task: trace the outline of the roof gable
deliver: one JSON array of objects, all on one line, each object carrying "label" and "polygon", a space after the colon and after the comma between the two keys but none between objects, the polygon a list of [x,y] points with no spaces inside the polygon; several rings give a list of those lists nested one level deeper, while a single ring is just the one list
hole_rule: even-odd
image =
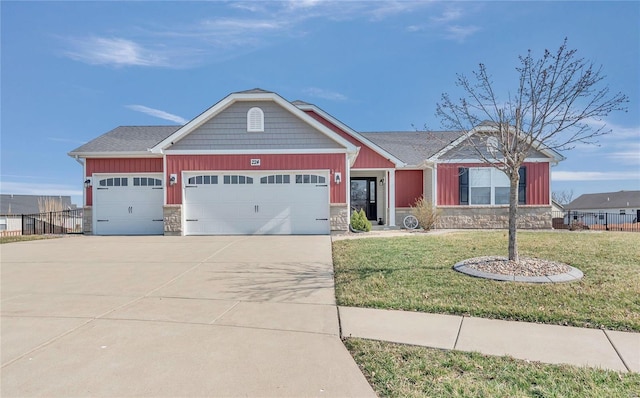
[{"label": "roof gable", "polygon": [[[234,105],[243,103],[266,104],[272,103],[278,106],[292,117],[296,118],[306,126],[326,136],[334,144],[328,145],[333,149],[341,149],[354,154],[358,149],[349,142],[314,119],[298,108],[275,93],[269,92],[259,89],[249,90],[249,91],[234,93],[224,98],[153,147],[152,152],[161,153],[167,150],[172,151],[185,150],[189,147],[193,148],[194,142],[179,144],[182,140],[202,127],[199,135],[214,125],[205,125]],[[271,143],[279,149],[286,149],[287,143],[277,139]],[[245,122],[244,135],[240,140],[246,143],[250,143],[252,138],[258,138],[246,136],[246,118]],[[216,151],[209,142],[203,149],[209,151]],[[256,141],[256,145],[265,143],[264,136]],[[239,130],[231,129],[224,134],[236,134]],[[247,150],[246,145],[235,150]],[[236,147],[240,143],[236,142],[229,145]],[[324,140],[325,149],[328,141]],[[274,131],[279,129],[273,125]],[[265,115],[265,124],[266,126],[267,115]],[[232,148],[221,149],[225,151]],[[235,108],[243,108],[243,105]],[[266,137],[267,139],[276,137]]]}]

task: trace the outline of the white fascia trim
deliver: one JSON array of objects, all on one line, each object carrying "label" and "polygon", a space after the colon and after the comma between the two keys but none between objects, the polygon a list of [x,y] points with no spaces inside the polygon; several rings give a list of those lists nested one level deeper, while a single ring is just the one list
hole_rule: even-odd
[{"label": "white fascia trim", "polygon": [[[463,163],[473,163],[482,164],[487,163],[482,160],[477,158],[469,158],[467,159],[452,159],[440,160],[436,163],[439,164]],[[553,162],[553,159],[545,158],[531,158],[529,159],[525,159],[524,163],[549,163]],[[498,163],[497,161],[492,163]]]},{"label": "white fascia trim", "polygon": [[167,156],[174,155],[250,155],[273,154],[330,154],[335,153],[340,154],[345,153],[349,153],[345,148],[335,148],[331,149],[327,148],[325,149],[248,149],[226,150],[168,150],[164,152]]},{"label": "white fascia trim", "polygon": [[172,143],[179,140],[234,103],[238,101],[264,101],[269,100],[275,102],[305,122],[321,132],[339,144],[345,147],[347,152],[356,152],[356,147],[345,139],[340,136],[308,115],[303,111],[275,93],[235,93],[229,95],[186,124],[171,135],[159,143],[150,150],[156,154],[170,147]]},{"label": "white fascia trim", "polygon": [[407,164],[391,154],[358,133],[326,112],[314,105],[309,104],[297,106],[300,110],[310,110],[315,112],[330,122],[355,139],[361,142],[378,154],[394,163],[396,167],[401,167]]},{"label": "white fascia trim", "polygon": [[84,159],[91,158],[158,158],[162,157],[162,153],[152,153],[147,151],[141,152],[129,152],[125,151],[121,152],[112,152],[101,152],[79,153],[72,152],[67,155],[73,157],[86,158]]}]

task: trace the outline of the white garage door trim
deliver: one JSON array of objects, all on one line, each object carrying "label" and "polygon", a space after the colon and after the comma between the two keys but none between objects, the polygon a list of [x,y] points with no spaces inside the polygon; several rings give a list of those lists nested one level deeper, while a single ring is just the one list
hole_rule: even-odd
[{"label": "white garage door trim", "polygon": [[93,208],[92,221],[94,235],[162,235],[164,231],[163,209],[164,197],[163,173],[93,173],[92,178],[92,196]]},{"label": "white garage door trim", "polygon": [[278,235],[295,234],[330,234],[330,190],[329,170],[263,170],[259,171],[182,171],[183,189],[183,222],[185,235],[217,235],[274,234]]}]

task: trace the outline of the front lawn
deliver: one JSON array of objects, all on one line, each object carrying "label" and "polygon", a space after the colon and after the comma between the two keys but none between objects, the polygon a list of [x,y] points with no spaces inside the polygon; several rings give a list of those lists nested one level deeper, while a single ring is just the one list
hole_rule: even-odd
[{"label": "front lawn", "polygon": [[636,397],[640,396],[640,373],[620,373],[613,371],[578,367],[566,365],[553,365],[529,362],[506,357],[493,357],[480,354],[455,351],[445,351],[428,348],[356,339],[346,339],[345,344],[378,395],[385,397],[564,397],[592,397],[597,398]]},{"label": "front lawn", "polygon": [[437,235],[423,234],[409,237],[361,239],[334,241],[333,248],[337,301],[339,305],[441,313],[576,326],[627,331],[640,331],[640,235],[633,233],[599,232],[519,232],[520,255],[558,261],[578,268],[586,274],[581,281],[561,284],[529,284],[494,281],[470,277],[451,270],[454,263],[468,258],[486,255],[507,255],[507,231],[488,232],[472,231]]}]

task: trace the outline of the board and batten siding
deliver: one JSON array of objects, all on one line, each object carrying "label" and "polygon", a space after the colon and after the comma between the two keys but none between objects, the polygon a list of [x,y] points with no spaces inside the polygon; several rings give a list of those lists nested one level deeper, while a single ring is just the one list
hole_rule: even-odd
[{"label": "board and batten siding", "polygon": [[[522,165],[526,168],[526,205],[550,205],[550,164],[546,162],[530,163],[526,162]],[[438,164],[437,169],[437,206],[446,206],[459,205],[459,167],[489,167],[485,164],[481,163],[462,163],[458,164]]]},{"label": "board and batten siding", "polygon": [[[95,173],[123,174],[140,173],[161,173],[163,170],[163,158],[87,158],[85,163],[86,177],[90,177]],[[92,206],[92,187],[85,187],[86,202],[87,206]]]},{"label": "board and batten siding", "polygon": [[395,168],[395,165],[389,160],[384,158],[364,144],[350,135],[344,132],[344,131],[316,113],[312,110],[305,110],[306,113],[354,145],[361,147],[357,158],[351,169],[353,170],[358,169]]},{"label": "board and batten siding", "polygon": [[424,193],[424,179],[422,170],[398,170],[395,172],[396,202],[396,207],[410,207],[415,204],[416,200],[420,198]]},{"label": "board and batten siding", "polygon": [[[273,101],[237,101],[222,111],[171,146],[169,150],[225,150],[290,149],[333,149],[342,148],[342,146],[326,135]],[[262,109],[264,116],[264,132],[247,132],[247,112],[254,107]]]},{"label": "board and batten siding", "polygon": [[[168,182],[170,174],[176,174],[178,179],[175,185],[167,186],[167,204],[182,204],[182,171],[222,171],[239,172],[243,171],[252,172],[263,170],[267,171],[312,170],[330,170],[329,180],[330,188],[330,203],[346,203],[346,191],[348,184],[344,182],[346,175],[346,154],[336,153],[338,154],[287,154],[229,155],[167,155],[167,169],[165,178]],[[341,172],[342,180],[341,184],[335,184],[334,179],[334,172]],[[251,166],[251,159],[260,159],[260,166]]]}]

